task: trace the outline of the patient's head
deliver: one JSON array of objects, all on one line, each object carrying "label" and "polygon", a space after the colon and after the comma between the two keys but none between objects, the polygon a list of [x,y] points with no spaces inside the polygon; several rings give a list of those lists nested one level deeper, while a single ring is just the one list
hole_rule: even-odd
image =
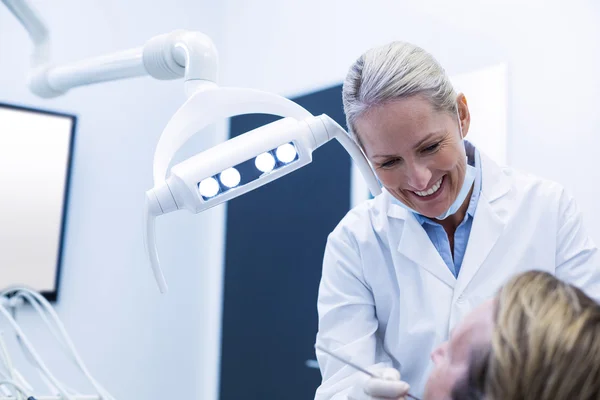
[{"label": "patient's head", "polygon": [[494,302],[489,300],[468,314],[453,330],[448,341],[444,343],[432,352],[431,356],[434,366],[426,387],[424,399],[429,400],[440,400],[449,399],[454,385],[466,375],[471,360],[472,350],[482,348],[489,347],[494,327],[493,315],[494,311]]},{"label": "patient's head", "polygon": [[569,399],[600,399],[600,306],[578,289],[545,272],[531,271],[516,276],[503,286],[495,298],[474,311],[457,326],[448,342],[432,353],[435,367],[426,387],[425,399],[483,399],[487,400],[546,399],[558,400]]}]

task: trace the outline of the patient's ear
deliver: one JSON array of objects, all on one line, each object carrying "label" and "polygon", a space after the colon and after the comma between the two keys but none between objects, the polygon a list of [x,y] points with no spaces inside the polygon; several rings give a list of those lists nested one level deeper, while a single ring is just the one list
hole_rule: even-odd
[{"label": "patient's ear", "polygon": [[474,349],[471,353],[468,369],[464,377],[457,382],[452,390],[451,396],[451,400],[483,400],[485,397],[485,385],[487,377],[491,348],[486,346],[486,348],[482,348]]}]

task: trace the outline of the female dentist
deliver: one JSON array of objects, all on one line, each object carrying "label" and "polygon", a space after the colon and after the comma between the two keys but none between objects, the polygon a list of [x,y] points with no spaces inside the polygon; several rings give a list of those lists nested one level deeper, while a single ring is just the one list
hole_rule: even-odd
[{"label": "female dentist", "polygon": [[383,193],[351,210],[329,236],[325,252],[318,301],[319,329],[315,343],[371,370],[383,379],[370,378],[320,351],[317,355],[323,379],[315,399],[401,399],[409,383],[412,393],[420,397],[431,367],[430,352],[447,339],[452,329],[461,318],[494,294],[501,285],[516,273],[532,269],[545,270],[579,287],[596,300],[600,299],[600,261],[597,249],[584,228],[582,218],[572,197],[558,184],[497,165],[465,139],[469,130],[470,116],[466,96],[455,92],[444,70],[429,53],[409,43],[396,42],[367,51],[352,65],[343,86],[343,104],[350,133],[363,150],[383,187]]}]

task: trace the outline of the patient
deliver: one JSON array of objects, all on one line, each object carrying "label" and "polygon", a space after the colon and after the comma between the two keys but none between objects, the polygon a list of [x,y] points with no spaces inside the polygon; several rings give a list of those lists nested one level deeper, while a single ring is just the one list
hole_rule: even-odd
[{"label": "patient", "polygon": [[545,272],[531,271],[516,276],[505,285],[494,299],[483,304],[466,317],[456,328],[448,341],[433,352],[432,357],[435,366],[426,386],[424,399],[429,400],[502,400],[533,399],[537,400],[600,399],[600,306],[578,289]]}]

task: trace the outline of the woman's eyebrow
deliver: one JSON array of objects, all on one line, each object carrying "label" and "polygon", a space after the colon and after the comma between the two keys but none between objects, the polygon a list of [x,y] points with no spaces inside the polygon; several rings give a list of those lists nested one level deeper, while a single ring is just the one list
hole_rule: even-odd
[{"label": "woman's eyebrow", "polygon": [[382,154],[380,155],[373,155],[372,158],[388,158],[397,157],[396,155],[390,154]]},{"label": "woman's eyebrow", "polygon": [[[437,135],[439,135],[445,133],[444,129],[439,131],[435,131],[428,134],[415,145],[414,144],[413,148],[416,149],[422,146],[422,145],[433,137]],[[375,158],[385,158],[398,157],[397,155],[393,154],[377,154],[370,157]]]},{"label": "woman's eyebrow", "polygon": [[428,134],[414,146],[414,149],[416,149],[423,145],[423,143],[427,142],[430,139],[434,136],[445,133],[444,129],[439,131],[435,131],[431,132]]}]

